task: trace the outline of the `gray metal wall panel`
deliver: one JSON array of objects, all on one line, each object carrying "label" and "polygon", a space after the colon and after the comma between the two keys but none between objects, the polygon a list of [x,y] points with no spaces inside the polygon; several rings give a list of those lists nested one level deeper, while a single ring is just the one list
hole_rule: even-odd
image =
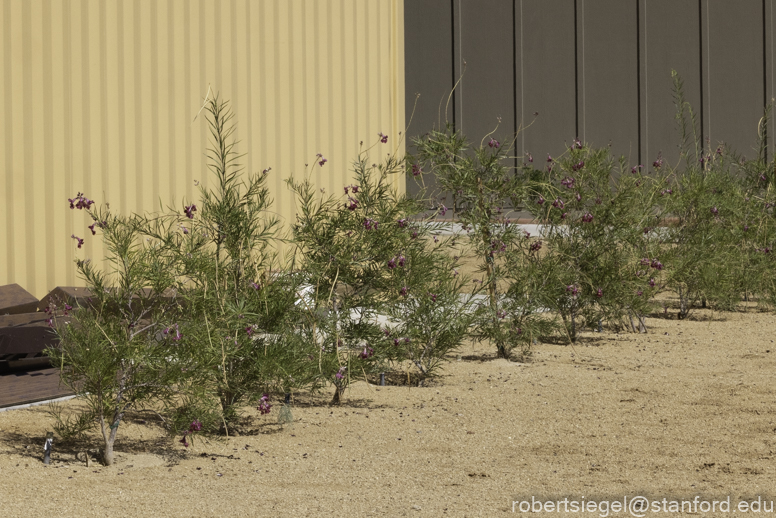
[{"label": "gray metal wall panel", "polygon": [[684,83],[684,95],[696,114],[699,137],[700,133],[701,85],[700,54],[700,9],[698,0],[639,0],[639,11],[641,43],[641,86],[642,160],[645,166],[651,164],[659,153],[672,165],[676,165],[679,155],[680,133],[677,126],[671,70],[676,70]]},{"label": "gray metal wall panel", "polygon": [[632,164],[639,160],[638,60],[637,49],[638,33],[637,20],[637,3],[620,0],[580,0],[577,8],[579,77],[579,137],[593,146],[600,147],[611,143],[613,152],[616,156],[625,155]]},{"label": "gray metal wall panel", "polygon": [[485,135],[491,132],[498,126],[494,137],[501,141],[509,140],[515,134],[514,77],[514,35],[513,2],[502,0],[459,0],[460,10],[459,32],[456,36],[460,43],[461,58],[465,65],[465,72],[459,89],[460,116],[455,122],[477,147]]},{"label": "gray metal wall panel", "polygon": [[575,24],[574,11],[574,0],[545,0],[538,2],[527,0],[517,0],[515,24],[517,40],[515,62],[517,85],[515,92],[515,101],[517,109],[517,124],[530,127],[519,134],[516,148],[519,155],[525,157],[525,153],[531,153],[537,167],[541,167],[548,154],[556,156],[565,150],[564,142],[570,142],[576,135],[576,99],[574,37]]},{"label": "gray metal wall panel", "polygon": [[[405,84],[406,122],[412,120],[407,137],[414,137],[444,125],[447,117],[444,112],[445,104],[453,86],[452,10],[450,0],[412,0],[406,2],[404,11],[405,43]],[[408,180],[408,193],[417,193],[418,189],[414,181]],[[448,116],[452,122],[452,110]],[[420,94],[416,105],[416,94]]]},{"label": "gray metal wall panel", "polygon": [[722,141],[743,155],[753,158],[757,122],[762,115],[765,102],[763,39],[763,0],[737,0],[733,2],[722,0],[707,0],[702,3],[704,91],[704,134],[713,147]]}]

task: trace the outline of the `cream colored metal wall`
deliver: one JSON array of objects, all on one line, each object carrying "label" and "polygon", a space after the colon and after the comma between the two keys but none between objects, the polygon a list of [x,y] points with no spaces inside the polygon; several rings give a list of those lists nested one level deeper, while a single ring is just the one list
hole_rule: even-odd
[{"label": "cream colored metal wall", "polygon": [[[104,257],[98,234],[94,239],[86,227],[89,223],[82,212],[69,210],[66,200],[79,192],[122,213],[153,211],[162,203],[182,208],[185,200],[196,200],[195,181],[209,182],[204,157],[208,137],[203,116],[192,122],[210,85],[232,103],[236,115],[239,152],[248,153],[243,162],[251,172],[270,168],[275,210],[287,221],[293,221],[294,202],[282,180],[291,175],[300,176],[319,152],[329,160],[314,176],[322,189],[336,193],[349,182],[349,165],[357,155],[360,140],[372,144],[380,131],[389,135],[389,144],[376,149],[381,153],[395,149],[404,125],[403,0],[0,0],[0,188],[4,202],[0,208],[0,285],[16,282],[40,298],[56,285],[78,285],[73,259]],[[85,246],[79,251],[71,234],[85,238]],[[403,190],[404,178],[397,178],[397,187]]]}]

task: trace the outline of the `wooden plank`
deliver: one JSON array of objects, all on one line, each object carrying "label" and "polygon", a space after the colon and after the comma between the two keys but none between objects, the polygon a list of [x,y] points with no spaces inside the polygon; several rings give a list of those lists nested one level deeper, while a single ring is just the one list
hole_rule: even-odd
[{"label": "wooden plank", "polygon": [[6,328],[0,329],[0,354],[35,353],[42,352],[45,348],[55,345],[58,341],[57,335],[51,328],[38,326],[32,326],[28,327]]},{"label": "wooden plank", "polygon": [[24,313],[35,312],[40,301],[17,284],[10,284],[8,285],[0,286],[0,315]]},{"label": "wooden plank", "polygon": [[60,383],[59,369],[53,368],[29,372],[0,375],[0,408],[24,404],[72,395],[72,391]]}]

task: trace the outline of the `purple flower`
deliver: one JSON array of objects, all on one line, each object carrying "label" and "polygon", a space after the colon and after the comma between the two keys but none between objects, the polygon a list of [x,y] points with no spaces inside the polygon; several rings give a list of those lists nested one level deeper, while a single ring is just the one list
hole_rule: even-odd
[{"label": "purple flower", "polygon": [[394,340],[394,346],[398,346],[400,344],[400,340],[397,338],[395,339]]},{"label": "purple flower", "polygon": [[663,267],[662,263],[656,258],[651,261],[650,266],[651,267],[657,270],[661,270],[664,268]]},{"label": "purple flower", "polygon": [[540,205],[544,204],[545,200],[540,194],[538,201],[537,199],[537,204]]},{"label": "purple flower", "polygon": [[327,162],[327,159],[323,157],[323,155],[319,153],[316,155],[319,160],[318,161],[319,166],[323,167],[322,166]]},{"label": "purple flower", "polygon": [[748,231],[749,230],[749,226],[748,225],[744,225],[743,228],[744,231]]},{"label": "purple flower", "polygon": [[253,334],[254,330],[253,326],[251,325],[250,325],[245,328],[246,333],[249,337]]},{"label": "purple flower", "polygon": [[195,419],[191,424],[189,430],[191,432],[197,432],[201,430],[202,428],[202,424],[199,420]]},{"label": "purple flower", "polygon": [[185,235],[189,234],[189,230],[185,226],[181,225],[181,229],[184,235]]},{"label": "purple flower", "polygon": [[531,163],[533,163],[533,158],[531,154],[529,153],[527,153],[528,162]]},{"label": "purple flower", "polygon": [[599,298],[601,298],[603,295],[603,290],[600,288],[598,288],[596,293],[596,297]]},{"label": "purple flower", "polygon": [[540,250],[542,247],[542,242],[543,241],[539,240],[530,245],[529,249],[533,252]]},{"label": "purple flower", "polygon": [[500,143],[496,140],[492,138],[491,138],[488,144],[489,147],[494,148],[498,148],[500,147]]},{"label": "purple flower", "polygon": [[442,203],[440,210],[441,216],[445,216],[446,213],[449,209],[443,204]]},{"label": "purple flower", "polygon": [[259,406],[256,408],[260,411],[260,415],[269,414],[272,406],[269,402],[269,396],[265,392],[259,401]]},{"label": "purple flower", "polygon": [[563,180],[561,180],[561,185],[565,186],[568,190],[573,188],[575,183],[575,179],[572,177],[565,176]]},{"label": "purple flower", "polygon": [[365,347],[359,355],[360,359],[367,359],[373,355],[375,351],[371,348],[369,347]]},{"label": "purple flower", "polygon": [[394,257],[387,262],[387,265],[389,269],[394,269],[396,266],[396,262]]},{"label": "purple flower", "polygon": [[592,222],[594,218],[592,214],[588,212],[582,216],[582,221],[586,223],[588,223]]},{"label": "purple flower", "polygon": [[431,297],[432,302],[436,302],[437,300],[437,294],[429,293],[430,299]]},{"label": "purple flower", "polygon": [[193,205],[185,206],[184,211],[186,215],[189,219],[193,219],[194,217],[193,212],[197,211],[196,205],[192,204]]},{"label": "purple flower", "polygon": [[406,218],[402,218],[404,219],[397,220],[397,224],[399,227],[400,228],[404,228],[406,227],[408,222]]},{"label": "purple flower", "polygon": [[602,201],[600,197],[598,197],[597,199],[596,197],[595,204],[597,205],[601,205]]},{"label": "purple flower", "polygon": [[358,201],[352,197],[348,197],[349,203],[346,203],[345,206],[348,210],[353,211],[357,209],[358,205]]},{"label": "purple flower", "polygon": [[401,288],[400,293],[403,297],[406,297],[408,294],[408,288],[405,286]]},{"label": "purple flower", "polygon": [[548,153],[546,161],[549,163],[553,162],[553,158]]},{"label": "purple flower", "polygon": [[335,373],[335,377],[337,380],[341,380],[345,377],[344,376],[345,367],[340,367],[340,368],[336,374]]},{"label": "purple flower", "polygon": [[422,168],[416,163],[415,162],[412,166],[412,172],[413,176],[417,176],[421,174],[422,172]]},{"label": "purple flower", "polygon": [[578,294],[579,290],[578,286],[574,285],[568,285],[566,288],[566,292],[571,294],[574,298]]},{"label": "purple flower", "polygon": [[88,210],[94,202],[85,197],[82,192],[78,192],[75,198],[71,199],[68,199],[71,209],[77,209],[79,210],[86,209]]},{"label": "purple flower", "polygon": [[553,207],[562,209],[566,206],[565,205],[562,199],[558,198],[557,198],[552,202]]},{"label": "purple flower", "polygon": [[649,286],[654,288],[656,283],[654,278],[650,278],[649,281]]},{"label": "purple flower", "polygon": [[398,256],[397,263],[399,267],[404,267],[405,263],[405,258],[403,255],[399,255],[401,256]]},{"label": "purple flower", "polygon": [[715,206],[710,209],[710,210],[713,215],[717,215],[718,213],[719,212],[717,207]]},{"label": "purple flower", "polygon": [[182,439],[178,442],[183,443],[184,447],[188,448],[190,444],[188,443],[186,435],[187,437],[188,432],[184,432],[183,435]]},{"label": "purple flower", "polygon": [[358,193],[359,191],[359,186],[355,185],[352,185],[351,188],[353,193]]},{"label": "purple flower", "polygon": [[76,240],[77,242],[77,248],[80,249],[81,249],[83,244],[84,244],[84,240],[83,239],[71,234],[71,238]]},{"label": "purple flower", "polygon": [[410,236],[414,239],[418,237],[418,233],[417,231],[413,231],[412,235]]},{"label": "purple flower", "polygon": [[578,163],[572,166],[572,171],[578,171],[584,167],[585,163],[582,159]]},{"label": "purple flower", "polygon": [[582,149],[583,147],[582,143],[581,142],[578,138],[575,138],[572,145],[572,149]]},{"label": "purple flower", "polygon": [[661,154],[659,153],[657,158],[652,164],[654,168],[659,169],[661,168],[663,164],[663,160]]},{"label": "purple flower", "polygon": [[88,226],[92,234],[92,235],[96,235],[96,232],[94,228],[97,224],[96,220],[92,225]]},{"label": "purple flower", "polygon": [[381,131],[379,134],[381,144],[382,143],[387,143],[388,141],[388,136],[383,134]]},{"label": "purple flower", "polygon": [[364,221],[363,225],[366,230],[373,230],[371,229],[377,230],[379,224],[380,223],[370,218],[366,218]]}]

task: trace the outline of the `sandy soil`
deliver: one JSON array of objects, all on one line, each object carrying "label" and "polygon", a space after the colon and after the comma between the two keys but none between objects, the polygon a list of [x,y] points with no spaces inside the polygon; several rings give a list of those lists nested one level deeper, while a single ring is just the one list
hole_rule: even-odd
[{"label": "sandy soil", "polygon": [[[73,449],[56,443],[52,465],[42,465],[42,446],[51,422],[44,407],[0,413],[0,507],[2,516],[325,516],[499,516],[512,513],[512,501],[532,498],[589,500],[642,495],[660,500],[685,498],[732,499],[776,499],[776,343],[776,315],[752,312],[728,314],[697,313],[692,321],[649,319],[649,335],[588,333],[577,346],[538,344],[532,363],[522,364],[493,359],[491,349],[468,345],[447,367],[440,379],[427,388],[376,387],[360,381],[348,392],[343,407],[326,407],[330,394],[316,398],[300,395],[293,406],[294,424],[281,430],[275,407],[268,417],[248,408],[250,418],[241,435],[220,441],[198,441],[188,450],[165,434],[153,414],[133,415],[120,431],[118,464],[108,468],[78,460]],[[694,515],[745,516],[740,513],[698,513]],[[599,511],[570,516],[600,516]]]}]

